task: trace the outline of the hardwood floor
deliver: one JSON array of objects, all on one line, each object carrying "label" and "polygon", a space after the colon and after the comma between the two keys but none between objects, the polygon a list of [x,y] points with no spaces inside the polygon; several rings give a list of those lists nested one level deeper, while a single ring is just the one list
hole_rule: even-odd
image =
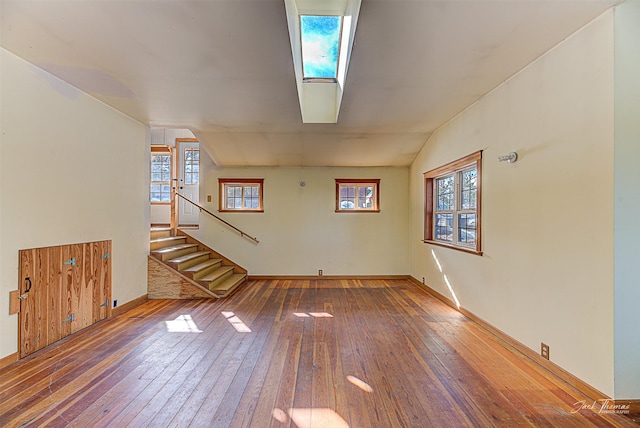
[{"label": "hardwood floor", "polygon": [[636,425],[624,416],[577,408],[580,401],[593,402],[521,354],[512,351],[484,329],[406,280],[254,280],[244,285],[242,291],[225,300],[152,301],[96,325],[0,370],[0,427],[30,426],[111,427],[282,427],[546,427],[623,427]]}]

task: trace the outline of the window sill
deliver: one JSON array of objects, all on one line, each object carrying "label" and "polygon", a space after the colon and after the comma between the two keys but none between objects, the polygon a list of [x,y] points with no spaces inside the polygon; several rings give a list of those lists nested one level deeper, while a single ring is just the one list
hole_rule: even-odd
[{"label": "window sill", "polygon": [[172,203],[170,202],[150,202],[151,205],[169,205]]},{"label": "window sill", "polygon": [[380,211],[379,209],[375,210],[366,210],[362,209],[364,210],[335,210],[336,213],[379,213]]},{"label": "window sill", "polygon": [[484,252],[476,250],[472,248],[459,246],[454,245],[445,243],[440,241],[428,240],[423,240],[423,242],[429,244],[443,247],[453,249],[451,250],[456,250],[467,253],[482,256]]},{"label": "window sill", "polygon": [[218,210],[218,212],[223,213],[264,213],[264,211],[263,209],[259,210],[243,210],[237,209],[239,210]]}]

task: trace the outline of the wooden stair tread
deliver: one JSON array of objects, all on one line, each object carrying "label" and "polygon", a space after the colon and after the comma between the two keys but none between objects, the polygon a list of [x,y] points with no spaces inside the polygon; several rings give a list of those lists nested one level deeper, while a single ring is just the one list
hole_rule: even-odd
[{"label": "wooden stair tread", "polygon": [[232,291],[238,286],[245,280],[246,276],[245,274],[234,274],[229,277],[215,286],[210,290],[221,297],[224,297]]},{"label": "wooden stair tread", "polygon": [[168,237],[163,237],[152,239],[149,241],[152,243],[168,242],[177,241],[186,241],[186,237],[176,236],[172,236]]},{"label": "wooden stair tread", "polygon": [[221,277],[229,272],[234,270],[234,266],[222,266],[205,276],[199,279],[199,281],[206,282],[213,282],[217,280]]},{"label": "wooden stair tread", "polygon": [[186,272],[191,273],[199,271],[207,268],[212,265],[218,264],[222,262],[222,259],[210,258],[208,260],[198,264],[189,267],[184,269],[180,269],[181,272]]},{"label": "wooden stair tread", "polygon": [[151,250],[155,250],[160,249],[165,247],[178,245],[181,243],[186,243],[186,238],[178,236],[170,236],[168,237],[163,237],[152,239],[151,238],[150,245]]},{"label": "wooden stair tread", "polygon": [[163,254],[169,253],[175,251],[191,248],[197,247],[197,244],[181,244],[177,245],[174,245],[157,249],[158,250],[153,250],[152,253]]},{"label": "wooden stair tread", "polygon": [[166,261],[169,263],[181,263],[197,258],[201,256],[210,254],[210,252],[208,251],[197,251],[192,253],[186,254]]}]

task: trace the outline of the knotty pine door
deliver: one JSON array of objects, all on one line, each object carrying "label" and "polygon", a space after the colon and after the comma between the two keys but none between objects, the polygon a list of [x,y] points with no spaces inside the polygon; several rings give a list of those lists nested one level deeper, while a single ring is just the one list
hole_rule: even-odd
[{"label": "knotty pine door", "polygon": [[20,289],[19,336],[20,358],[24,357],[67,336],[109,316],[111,308],[111,241],[99,241],[93,242],[24,250],[19,251],[20,269]]}]

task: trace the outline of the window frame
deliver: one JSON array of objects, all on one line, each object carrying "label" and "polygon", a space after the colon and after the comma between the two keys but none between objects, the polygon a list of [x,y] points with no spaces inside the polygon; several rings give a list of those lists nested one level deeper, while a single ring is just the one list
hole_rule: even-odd
[{"label": "window frame", "polygon": [[[153,205],[167,205],[171,204],[172,190],[175,167],[174,162],[174,152],[170,146],[162,145],[151,145],[151,152],[149,160],[149,176],[150,180],[149,193],[149,202]],[[153,181],[153,156],[169,156],[169,180]],[[151,189],[154,184],[169,185],[169,199],[165,201],[155,201],[150,198],[152,193]]]},{"label": "window frame", "polygon": [[[380,179],[335,179],[336,190],[335,191],[335,213],[376,213],[380,212]],[[366,185],[373,185],[375,189],[375,194],[373,198],[373,208],[359,208],[356,201],[354,208],[341,208],[340,203],[340,191],[341,187],[352,187],[342,185],[351,185],[357,187],[363,187]]]},{"label": "window frame", "polygon": [[[425,195],[424,236],[423,242],[453,249],[478,255],[482,255],[481,211],[482,191],[482,149],[457,160],[424,173]],[[462,193],[460,180],[461,174],[475,168],[477,173],[476,198],[476,210],[460,208]],[[454,176],[454,205],[452,210],[438,210],[435,205],[437,198],[436,184],[438,180],[450,176]],[[459,233],[458,215],[475,213],[476,218],[475,223],[476,235],[475,244],[469,245],[456,241]],[[453,241],[438,240],[435,236],[435,216],[442,213],[453,213],[452,233],[454,237]]]},{"label": "window frame", "polygon": [[[264,186],[264,178],[219,178],[218,209],[219,212],[249,212],[253,213],[260,212],[264,212],[264,202],[263,198]],[[258,183],[258,208],[241,208],[237,209],[231,208],[227,208],[225,203],[226,199],[226,187],[230,185],[242,186],[243,202],[244,200],[244,187],[253,187]]]}]

